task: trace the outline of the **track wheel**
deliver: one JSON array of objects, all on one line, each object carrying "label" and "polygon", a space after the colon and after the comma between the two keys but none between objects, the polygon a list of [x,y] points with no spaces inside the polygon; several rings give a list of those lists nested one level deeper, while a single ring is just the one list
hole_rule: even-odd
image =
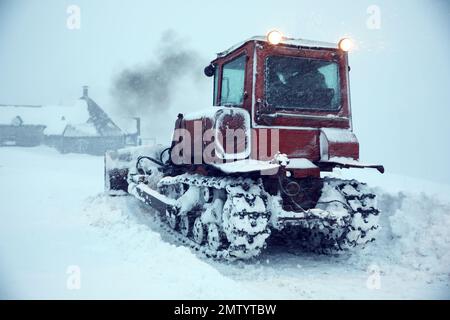
[{"label": "track wheel", "polygon": [[201,191],[201,195],[205,203],[210,203],[213,199],[213,192],[212,188],[208,187],[203,187]]},{"label": "track wheel", "polygon": [[200,217],[197,217],[194,222],[194,224],[192,230],[193,239],[196,243],[201,244],[203,244],[205,241],[206,230],[205,226],[202,222]]},{"label": "track wheel", "polygon": [[209,223],[208,226],[207,240],[209,248],[214,251],[218,251],[222,245],[222,240],[221,233],[217,224],[213,223]]},{"label": "track wheel", "polygon": [[188,215],[183,215],[185,216],[180,217],[179,226],[181,234],[186,237],[190,236],[191,230],[191,220]]},{"label": "track wheel", "polygon": [[178,228],[179,222],[179,216],[178,216],[175,208],[169,207],[166,210],[166,218],[169,226],[174,230],[175,230]]}]

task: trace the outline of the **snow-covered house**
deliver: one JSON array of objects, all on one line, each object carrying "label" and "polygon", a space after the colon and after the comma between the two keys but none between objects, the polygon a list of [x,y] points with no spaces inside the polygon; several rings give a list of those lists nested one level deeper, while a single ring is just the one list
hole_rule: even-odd
[{"label": "snow-covered house", "polygon": [[88,94],[88,89],[85,85],[83,89],[83,96],[72,106],[48,106],[0,105],[0,146],[10,145],[23,146],[35,146],[41,144],[45,144],[56,148],[61,152],[65,153],[70,152],[96,154],[102,154],[107,150],[122,148],[126,145],[139,145],[140,125],[139,119],[129,119],[125,122],[123,118],[120,123],[124,125],[125,129],[121,129]]}]

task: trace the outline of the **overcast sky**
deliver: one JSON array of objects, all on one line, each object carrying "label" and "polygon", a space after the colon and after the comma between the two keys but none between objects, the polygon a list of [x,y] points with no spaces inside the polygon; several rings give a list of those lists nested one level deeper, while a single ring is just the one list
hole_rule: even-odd
[{"label": "overcast sky", "polygon": [[[352,101],[355,131],[361,143],[361,158],[366,161],[384,163],[388,171],[450,183],[450,127],[449,123],[450,113],[450,8],[449,1],[441,0],[351,1],[347,0],[335,1],[241,1],[229,0],[225,2],[209,0],[179,1],[53,0],[32,1],[12,0],[0,0],[0,103],[21,104],[72,104],[81,94],[81,85],[88,84],[93,98],[107,110],[116,113],[111,96],[112,78],[124,69],[146,64],[156,59],[161,37],[169,29],[174,31],[183,46],[196,52],[205,65],[219,52],[237,42],[254,35],[263,34],[273,28],[278,28],[289,36],[336,42],[344,35],[349,35],[357,42],[358,48],[350,54]],[[211,100],[210,79],[202,78],[196,83],[178,84],[173,93],[174,98],[166,108],[167,121],[155,125],[159,129],[173,127],[172,117],[178,113],[207,107]],[[81,11],[80,29],[67,29],[68,5],[77,5]],[[380,11],[380,29],[366,23],[372,16],[367,9],[374,4]],[[148,126],[153,124],[150,118],[142,120]],[[169,134],[162,131],[160,138]]]}]

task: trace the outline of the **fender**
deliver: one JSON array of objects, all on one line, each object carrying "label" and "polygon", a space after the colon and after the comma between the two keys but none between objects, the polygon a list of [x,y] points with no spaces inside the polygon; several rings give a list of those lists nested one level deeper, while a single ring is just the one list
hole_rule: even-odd
[{"label": "fender", "polygon": [[354,133],[348,129],[328,128],[321,128],[320,133],[320,153],[321,161],[327,161],[331,158],[338,157],[349,158],[355,160],[359,160],[359,143]]}]

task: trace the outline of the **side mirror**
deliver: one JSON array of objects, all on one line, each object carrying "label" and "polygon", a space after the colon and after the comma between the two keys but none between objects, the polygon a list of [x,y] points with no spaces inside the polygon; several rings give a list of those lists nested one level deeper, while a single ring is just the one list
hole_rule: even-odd
[{"label": "side mirror", "polygon": [[209,65],[208,66],[204,68],[204,74],[208,77],[210,77],[214,76],[216,68],[214,65],[211,64]]}]

